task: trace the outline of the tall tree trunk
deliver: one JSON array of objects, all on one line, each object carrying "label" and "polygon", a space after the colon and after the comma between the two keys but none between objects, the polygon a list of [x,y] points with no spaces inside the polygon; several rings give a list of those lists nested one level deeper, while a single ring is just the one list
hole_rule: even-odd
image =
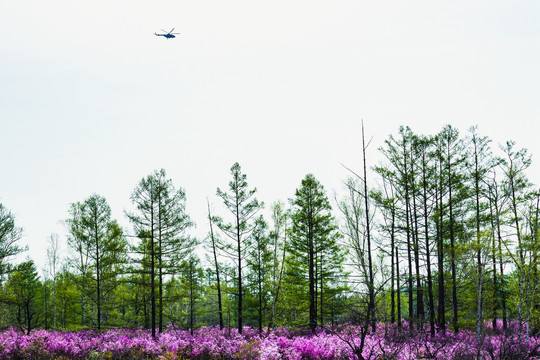
[{"label": "tall tree trunk", "polygon": [[514,221],[516,230],[516,236],[518,243],[518,249],[519,260],[517,265],[519,276],[519,291],[518,310],[519,332],[521,333],[522,324],[523,320],[523,304],[525,301],[525,294],[524,287],[527,280],[525,278],[525,259],[520,228],[518,213],[518,207],[516,194],[515,189],[515,181],[512,167],[511,167],[508,181],[510,186],[511,194],[510,200],[511,202],[511,209],[513,213],[514,217]]},{"label": "tall tree trunk", "polygon": [[236,202],[236,222],[237,240],[237,244],[238,276],[238,331],[241,335],[243,328],[242,307],[243,294],[242,283],[242,258],[241,239],[240,216],[240,209],[238,200],[239,198],[238,189],[235,196]]},{"label": "tall tree trunk", "polygon": [[319,278],[320,290],[319,294],[320,302],[320,326],[324,328],[324,317],[323,298],[323,275],[322,250],[320,253],[320,273]]},{"label": "tall tree trunk", "polygon": [[261,260],[259,254],[258,265],[258,326],[259,334],[262,334],[262,321],[263,317],[262,300],[263,302],[262,295],[262,282],[261,269],[262,265]]},{"label": "tall tree trunk", "polygon": [[[309,268],[308,273],[310,302],[309,317],[310,328],[312,332],[316,332],[315,331],[317,324],[316,292],[316,285],[315,281],[316,281],[314,272],[315,268],[315,261],[314,257],[315,253],[314,249],[313,230],[313,222],[310,218],[308,234],[308,250],[309,254],[308,256]],[[310,216],[311,219],[311,213]]]},{"label": "tall tree trunk", "polygon": [[366,215],[366,232],[367,238],[368,256],[369,278],[369,300],[368,317],[371,317],[371,321],[372,331],[375,332],[376,328],[375,307],[374,284],[374,280],[371,249],[370,224],[369,210],[368,195],[367,176],[366,155],[366,149],[363,120],[362,122],[362,138],[363,160],[364,186],[365,213]]},{"label": "tall tree trunk", "polygon": [[[315,301],[314,306],[316,313],[317,318],[318,318],[319,300],[319,290],[318,292],[319,284],[319,268],[318,249],[318,245],[314,239],[314,267],[315,265],[314,274],[314,280],[313,278],[315,291],[314,298]],[[320,326],[321,326],[320,322],[316,323]]]},{"label": "tall tree trunk", "polygon": [[221,290],[220,282],[219,267],[217,259],[217,252],[215,240],[213,230],[211,214],[208,199],[207,200],[208,212],[208,216],[210,228],[210,233],[211,237],[213,254],[217,283],[218,308],[219,316],[219,325],[221,331],[224,328],[223,317]]},{"label": "tall tree trunk", "polygon": [[97,213],[94,213],[94,239],[95,245],[96,267],[96,283],[97,297],[96,301],[97,307],[97,326],[98,330],[101,330],[101,282],[100,275],[101,275],[99,251],[98,232],[98,225],[97,227],[98,222]]},{"label": "tall tree trunk", "polygon": [[151,198],[150,202],[151,212],[151,231],[150,238],[151,244],[150,255],[151,259],[150,280],[151,292],[150,296],[151,304],[151,317],[152,337],[155,338],[156,334],[156,316],[155,281],[155,258],[156,254],[155,249],[154,219],[154,200],[153,202],[154,190],[151,186]]},{"label": "tall tree trunk", "polygon": [[454,333],[458,333],[458,313],[457,290],[456,265],[455,262],[455,245],[454,222],[453,212],[452,191],[452,176],[450,158],[450,149],[448,148],[447,158],[448,164],[447,168],[448,174],[448,183],[449,205],[450,236],[450,245],[451,265],[452,287],[452,303],[453,315],[452,320]]},{"label": "tall tree trunk", "polygon": [[190,280],[189,278],[190,288],[190,334],[193,335],[194,325],[194,301],[195,303],[194,294],[194,270],[195,272],[194,267],[192,262],[190,259],[189,270],[189,274]]},{"label": "tall tree trunk", "polygon": [[497,207],[497,203],[495,203],[497,224],[498,251],[499,259],[499,273],[501,281],[500,280],[501,286],[500,284],[501,292],[500,290],[501,297],[501,301],[503,321],[503,329],[506,330],[508,325],[507,320],[506,294],[506,282],[504,276],[504,263],[502,253],[503,255],[502,248],[502,239],[501,228],[500,224],[499,211]]},{"label": "tall tree trunk", "polygon": [[402,326],[401,301],[400,280],[399,262],[399,258],[398,247],[399,246],[395,245],[395,253],[396,261],[395,259],[396,267],[396,280],[397,302],[397,315],[398,327],[400,330]]},{"label": "tall tree trunk", "polygon": [[[272,322],[270,328],[274,328],[273,327],[275,323],[275,307],[278,301],[279,296],[281,288],[281,284],[283,277],[284,268],[286,253],[286,247],[284,244],[283,249],[283,251],[281,265],[277,286],[275,289],[275,292],[272,304]],[[287,231],[284,232],[285,240],[284,240],[286,243],[286,237]]]},{"label": "tall tree trunk", "polygon": [[474,179],[475,183],[476,227],[476,243],[477,249],[476,253],[477,261],[477,287],[476,291],[477,303],[477,320],[476,318],[477,326],[477,339],[479,342],[483,340],[484,336],[483,291],[483,269],[481,256],[482,252],[480,233],[480,181],[479,166],[477,145],[475,139],[477,138],[473,138],[474,146],[474,152],[475,170]]},{"label": "tall tree trunk", "polygon": [[163,256],[162,249],[162,227],[163,225],[162,220],[161,197],[161,187],[158,190],[158,225],[159,223],[158,232],[158,249],[157,253],[158,265],[158,319],[159,317],[158,325],[159,333],[163,332],[163,265],[162,260]]},{"label": "tall tree trunk", "polygon": [[413,277],[412,272],[413,264],[412,266],[411,241],[411,234],[410,211],[409,184],[409,177],[407,164],[408,164],[407,150],[404,142],[403,147],[404,161],[404,165],[403,182],[405,190],[405,200],[406,222],[406,233],[407,249],[408,271],[408,298],[409,324],[411,332],[413,328],[414,316],[413,283]]},{"label": "tall tree trunk", "polygon": [[434,301],[432,285],[431,265],[430,244],[429,240],[428,221],[427,194],[426,164],[425,151],[425,147],[422,153],[422,163],[423,185],[423,196],[424,218],[424,225],[426,256],[427,273],[428,287],[428,296],[430,319],[430,331],[431,335],[435,335],[435,320]]},{"label": "tall tree trunk", "polygon": [[[533,245],[532,244],[533,252],[533,257],[531,262],[533,274],[532,273],[533,285],[533,289],[536,289],[535,293],[533,297],[533,309],[536,314],[540,309],[540,297],[538,293],[538,287],[539,289],[538,280],[539,251],[540,250],[539,245],[539,226],[540,204],[540,192],[537,192],[536,197],[536,202],[535,215],[533,219],[532,229],[531,229]],[[535,333],[538,333],[540,324],[539,325],[537,316],[533,324]]]},{"label": "tall tree trunk", "polygon": [[[395,305],[396,307],[395,300],[395,261],[397,261],[397,253],[395,250],[395,207],[392,202],[391,215],[391,323],[395,323]],[[398,286],[399,289],[399,283]]]},{"label": "tall tree trunk", "polygon": [[423,294],[421,283],[420,265],[419,246],[419,240],[418,217],[418,210],[416,204],[416,185],[414,182],[414,171],[411,176],[412,180],[411,189],[412,189],[413,209],[412,216],[414,213],[414,217],[411,221],[414,227],[413,234],[413,245],[415,261],[416,286],[417,288],[417,316],[419,323],[420,330],[423,326],[424,317]]},{"label": "tall tree trunk", "polygon": [[491,248],[492,254],[492,264],[493,286],[493,290],[492,313],[492,326],[495,331],[497,328],[497,320],[498,306],[499,292],[497,279],[496,246],[496,232],[492,201],[491,196],[489,196],[490,217],[492,232],[491,230],[492,242]]},{"label": "tall tree trunk", "polygon": [[446,326],[445,310],[446,312],[445,298],[444,264],[444,252],[443,229],[443,181],[442,160],[439,161],[439,185],[436,191],[436,199],[438,210],[437,233],[436,231],[437,239],[438,274],[438,324],[442,333],[445,333]]}]

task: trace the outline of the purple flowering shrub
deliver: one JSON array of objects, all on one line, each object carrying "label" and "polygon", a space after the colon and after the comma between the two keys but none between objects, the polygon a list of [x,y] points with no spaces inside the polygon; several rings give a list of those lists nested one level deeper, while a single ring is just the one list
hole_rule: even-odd
[{"label": "purple flowering shrub", "polygon": [[[245,328],[241,335],[236,329],[219,330],[215,327],[202,327],[190,335],[189,331],[169,329],[152,339],[150,331],[138,329],[112,329],[100,333],[88,330],[72,332],[36,330],[27,336],[13,329],[0,332],[0,359],[144,359],[182,360],[191,359],[229,359],[298,360],[317,359],[321,360],[358,359],[352,349],[359,346],[358,327],[347,325],[334,330],[320,329],[314,334],[305,331],[280,328],[260,334],[254,328]],[[406,323],[401,330],[394,325],[379,324],[375,332],[367,334],[361,353],[364,359],[375,360],[451,359],[460,360],[474,359],[501,360],[540,359],[540,339],[533,337],[527,338],[515,328],[505,333],[487,328],[485,338],[479,342],[475,333],[463,330],[456,334],[450,331],[430,336],[428,329],[411,331]]]}]

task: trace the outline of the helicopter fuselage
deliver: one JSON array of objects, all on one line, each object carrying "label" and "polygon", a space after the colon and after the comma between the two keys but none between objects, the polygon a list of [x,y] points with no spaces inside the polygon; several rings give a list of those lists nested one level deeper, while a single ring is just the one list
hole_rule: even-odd
[{"label": "helicopter fuselage", "polygon": [[162,36],[168,39],[171,38],[175,38],[175,35],[171,34],[159,34],[155,33],[156,36]]}]

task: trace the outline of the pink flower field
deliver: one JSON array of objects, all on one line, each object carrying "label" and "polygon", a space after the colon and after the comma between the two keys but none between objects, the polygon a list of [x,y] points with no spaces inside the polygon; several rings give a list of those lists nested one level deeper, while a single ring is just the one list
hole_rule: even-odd
[{"label": "pink flower field", "polygon": [[[320,330],[313,334],[280,328],[261,335],[253,328],[245,328],[241,335],[234,329],[220,330],[214,327],[202,327],[191,336],[189,331],[168,329],[153,339],[148,330],[112,329],[100,333],[88,330],[72,332],[37,330],[26,336],[12,328],[0,333],[0,359],[229,359],[299,360],[304,359],[359,359],[355,352],[361,346],[360,329],[353,325],[334,330]],[[540,342],[539,338],[519,336],[517,331],[510,331],[505,334],[487,330],[483,341],[479,341],[474,333],[464,330],[456,334],[449,332],[432,336],[423,331],[411,332],[405,327],[400,332],[393,326],[379,325],[377,331],[367,335],[361,354],[363,359],[383,360],[442,359],[503,359],[510,360],[540,359]]]}]

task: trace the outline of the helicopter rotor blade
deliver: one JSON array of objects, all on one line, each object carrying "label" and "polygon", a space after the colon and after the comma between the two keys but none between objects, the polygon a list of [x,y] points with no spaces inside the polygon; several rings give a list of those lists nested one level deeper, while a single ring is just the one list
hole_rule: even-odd
[{"label": "helicopter rotor blade", "polygon": [[165,33],[166,33],[168,32],[162,29],[161,30]]},{"label": "helicopter rotor blade", "polygon": [[173,31],[174,31],[175,28],[173,28],[173,29],[167,33],[171,34],[172,32]]}]

